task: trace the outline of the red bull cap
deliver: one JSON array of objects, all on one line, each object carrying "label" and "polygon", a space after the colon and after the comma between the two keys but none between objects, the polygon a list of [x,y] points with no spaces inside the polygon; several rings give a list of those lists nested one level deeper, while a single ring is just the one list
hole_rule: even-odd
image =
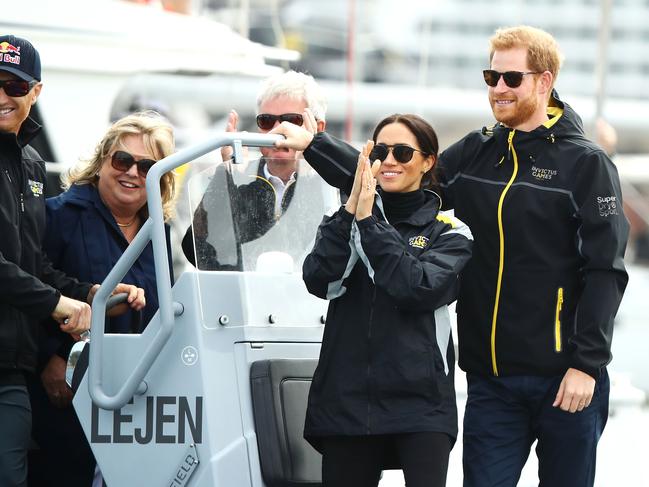
[{"label": "red bull cap", "polygon": [[5,71],[13,74],[26,81],[41,80],[41,66],[39,53],[29,41],[12,35],[4,35],[0,37],[0,71]]}]

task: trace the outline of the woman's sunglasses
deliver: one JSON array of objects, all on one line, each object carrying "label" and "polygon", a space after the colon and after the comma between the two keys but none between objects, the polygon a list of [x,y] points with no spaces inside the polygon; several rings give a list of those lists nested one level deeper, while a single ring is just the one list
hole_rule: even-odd
[{"label": "woman's sunglasses", "polygon": [[380,160],[382,162],[386,159],[389,153],[392,152],[393,158],[400,163],[408,163],[412,158],[415,151],[427,155],[427,154],[406,144],[387,145],[382,143],[379,143],[374,146],[369,156],[370,161]]},{"label": "woman's sunglasses", "polygon": [[119,171],[126,172],[131,168],[133,164],[137,164],[138,174],[142,177],[146,177],[148,171],[157,161],[149,159],[141,159],[136,161],[134,157],[128,152],[117,150],[111,157],[111,164],[113,168]]},{"label": "woman's sunglasses", "polygon": [[519,87],[521,84],[524,76],[530,74],[541,74],[538,72],[529,72],[513,71],[499,72],[495,70],[487,69],[489,70],[483,70],[483,76],[485,81],[488,86],[492,87],[496,87],[501,76],[508,87],[513,88]]},{"label": "woman's sunglasses", "polygon": [[39,81],[34,80],[30,82],[22,80],[9,79],[11,80],[0,80],[0,88],[3,88],[7,96],[14,97],[21,97],[26,96],[29,92]]},{"label": "woman's sunglasses", "polygon": [[274,126],[277,121],[283,122],[286,121],[299,126],[303,125],[303,115],[296,113],[286,113],[281,115],[265,114],[261,114],[257,115],[256,120],[258,127],[263,130],[271,130]]}]

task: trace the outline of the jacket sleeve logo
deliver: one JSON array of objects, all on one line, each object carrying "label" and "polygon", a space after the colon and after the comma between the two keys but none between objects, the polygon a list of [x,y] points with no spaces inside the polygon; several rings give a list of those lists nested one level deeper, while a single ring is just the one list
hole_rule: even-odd
[{"label": "jacket sleeve logo", "polygon": [[598,196],[596,199],[600,216],[604,217],[608,217],[610,215],[618,215],[619,211],[618,204],[616,196],[608,196],[604,197]]},{"label": "jacket sleeve logo", "polygon": [[420,235],[420,236],[411,237],[409,240],[409,245],[416,248],[423,249],[427,244],[429,240],[429,238]]}]

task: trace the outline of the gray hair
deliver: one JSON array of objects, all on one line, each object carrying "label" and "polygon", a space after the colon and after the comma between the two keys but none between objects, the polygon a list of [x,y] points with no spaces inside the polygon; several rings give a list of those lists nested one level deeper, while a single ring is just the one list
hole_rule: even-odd
[{"label": "gray hair", "polygon": [[304,101],[317,120],[325,120],[325,115],[327,107],[326,100],[321,88],[311,75],[290,70],[286,72],[271,76],[262,82],[257,98],[257,107],[259,110],[263,103],[280,96],[285,96],[292,99]]}]

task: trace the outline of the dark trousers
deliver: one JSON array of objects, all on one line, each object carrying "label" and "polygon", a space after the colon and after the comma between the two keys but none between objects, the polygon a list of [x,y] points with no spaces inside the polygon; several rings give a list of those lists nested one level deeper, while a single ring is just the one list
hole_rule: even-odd
[{"label": "dark trousers", "polygon": [[38,447],[29,454],[29,467],[28,487],[89,487],[92,483],[95,466],[94,457],[72,405],[62,408],[58,408],[52,405],[38,377],[29,377],[28,382],[28,389],[30,394],[33,414],[32,436]]},{"label": "dark trousers", "polygon": [[529,455],[530,448],[534,441],[538,440],[536,452],[538,458],[540,487],[592,487],[594,482],[596,458],[596,446],[605,426],[608,415],[609,385],[608,375],[605,370],[596,384],[592,401],[589,407],[580,412],[570,413],[552,406],[563,376],[553,377],[525,376],[501,377],[489,377],[467,374],[468,396],[464,419],[463,455],[464,487],[515,487]]},{"label": "dark trousers", "polygon": [[[449,456],[453,443],[448,434],[435,432],[399,434],[324,438],[322,442],[322,474],[324,487],[373,487],[377,486],[386,461],[392,464],[394,460],[402,468],[407,487],[443,487],[446,482]],[[396,454],[396,459],[386,460]]]},{"label": "dark trousers", "polygon": [[22,385],[14,385],[6,386],[0,385],[0,487],[25,487],[27,479],[27,453],[30,441],[31,423],[31,407],[26,387]]}]

